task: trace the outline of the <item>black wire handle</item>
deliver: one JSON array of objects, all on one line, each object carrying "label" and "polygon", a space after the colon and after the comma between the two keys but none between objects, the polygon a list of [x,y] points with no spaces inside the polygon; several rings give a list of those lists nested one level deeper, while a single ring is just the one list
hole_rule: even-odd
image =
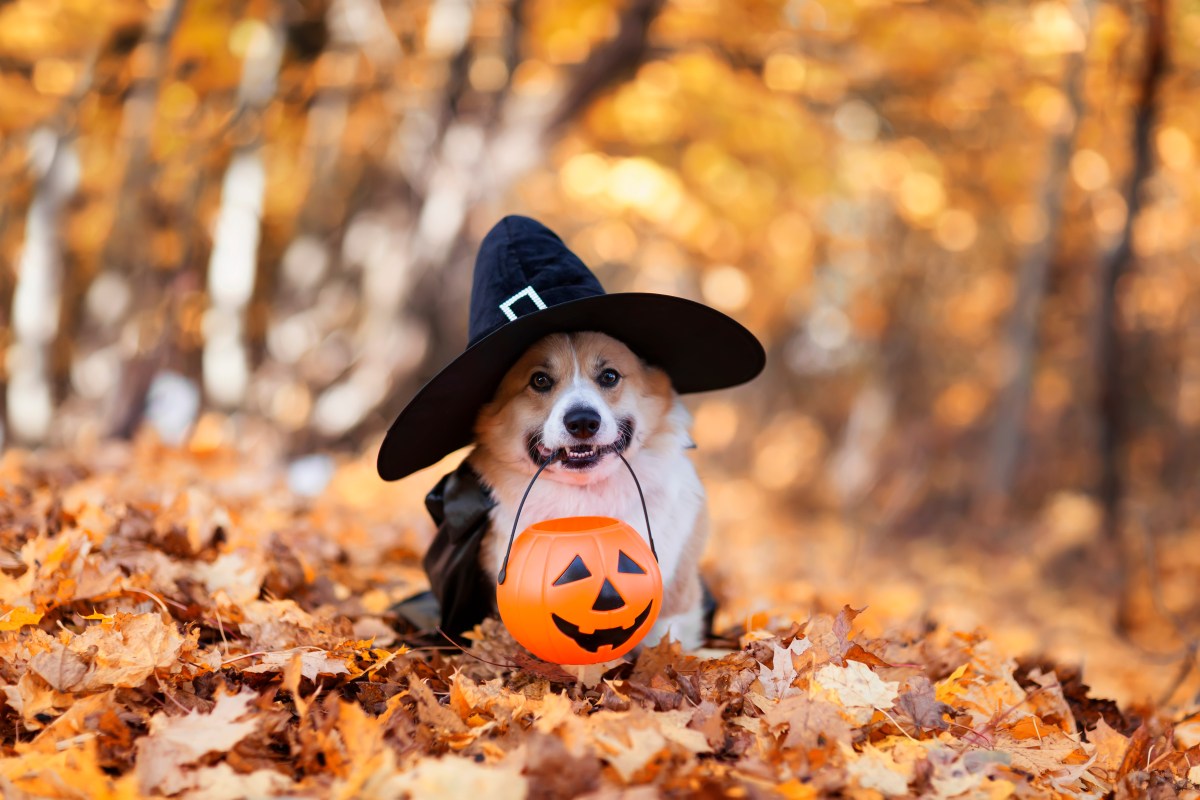
[{"label": "black wire handle", "polygon": [[[526,489],[517,509],[501,569],[498,575],[498,584],[503,584],[506,579],[508,563],[518,526],[520,516],[524,505],[537,479],[546,468],[560,459],[556,457],[552,457],[540,466],[534,475]],[[651,529],[647,505],[642,488],[634,470],[622,453],[614,451],[628,470],[637,488],[645,519],[647,536],[652,553],[657,562],[658,558]]]}]

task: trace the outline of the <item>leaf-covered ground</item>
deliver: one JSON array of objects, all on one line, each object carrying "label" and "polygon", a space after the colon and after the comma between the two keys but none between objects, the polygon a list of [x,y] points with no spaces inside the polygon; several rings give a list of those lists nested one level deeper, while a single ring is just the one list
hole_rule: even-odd
[{"label": "leaf-covered ground", "polygon": [[534,661],[496,625],[483,626],[468,653],[448,646],[406,647],[395,635],[387,612],[392,603],[423,585],[417,559],[425,531],[416,483],[381,493],[368,460],[343,465],[319,499],[300,500],[283,489],[276,468],[197,439],[183,451],[149,442],[101,447],[83,457],[9,453],[0,464],[0,744],[0,785],[6,797],[484,797],[653,796],[1022,798],[1027,797],[1196,797],[1200,771],[1200,719],[1129,709],[1091,696],[1076,668],[1016,656],[980,632],[953,630],[924,617],[866,635],[873,611],[752,617],[731,633],[730,647],[686,655],[668,643],[609,666],[565,669]]}]

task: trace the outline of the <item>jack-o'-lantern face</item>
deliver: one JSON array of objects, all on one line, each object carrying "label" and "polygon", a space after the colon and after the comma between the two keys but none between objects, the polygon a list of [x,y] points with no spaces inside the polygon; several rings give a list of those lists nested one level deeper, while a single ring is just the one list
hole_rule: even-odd
[{"label": "jack-o'-lantern face", "polygon": [[662,582],[658,566],[646,542],[627,524],[607,517],[573,517],[538,523],[525,530],[514,543],[504,581],[496,589],[501,617],[514,637],[537,656],[561,664],[584,664],[612,660],[632,650],[652,627],[661,608]]}]

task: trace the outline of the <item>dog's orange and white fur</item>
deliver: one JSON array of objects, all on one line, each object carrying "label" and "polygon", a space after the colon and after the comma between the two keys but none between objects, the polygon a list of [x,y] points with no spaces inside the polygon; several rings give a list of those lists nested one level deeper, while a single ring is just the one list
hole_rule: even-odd
[{"label": "dog's orange and white fur", "polygon": [[538,466],[553,455],[564,459],[547,468],[530,494],[522,514],[522,523],[581,514],[621,518],[646,537],[643,513],[636,486],[615,452],[619,449],[639,476],[650,516],[664,587],[661,615],[643,643],[652,644],[668,635],[690,649],[701,646],[704,629],[698,562],[707,537],[708,523],[704,491],[686,450],[691,446],[689,415],[664,372],[644,363],[626,345],[604,334],[591,332],[550,335],[530,348],[505,376],[491,403],[483,408],[476,423],[476,446],[468,458],[496,500],[481,555],[485,572],[494,575],[499,571],[518,504]]}]

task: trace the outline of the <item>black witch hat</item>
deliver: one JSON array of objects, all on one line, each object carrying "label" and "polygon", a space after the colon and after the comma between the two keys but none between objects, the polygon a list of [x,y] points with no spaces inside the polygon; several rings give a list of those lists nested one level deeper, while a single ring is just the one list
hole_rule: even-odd
[{"label": "black witch hat", "polygon": [[472,440],[475,420],[482,407],[490,401],[504,375],[528,348],[548,334],[593,331],[605,333],[623,342],[643,360],[664,370],[680,394],[727,388],[751,380],[764,368],[765,351],[754,335],[732,318],[700,303],[667,295],[648,293],[606,293],[594,275],[557,235],[534,219],[510,215],[500,220],[484,238],[476,261],[471,299],[468,348],[427,383],[394,421],[379,451],[377,468],[384,480],[397,480],[434,463]]}]

